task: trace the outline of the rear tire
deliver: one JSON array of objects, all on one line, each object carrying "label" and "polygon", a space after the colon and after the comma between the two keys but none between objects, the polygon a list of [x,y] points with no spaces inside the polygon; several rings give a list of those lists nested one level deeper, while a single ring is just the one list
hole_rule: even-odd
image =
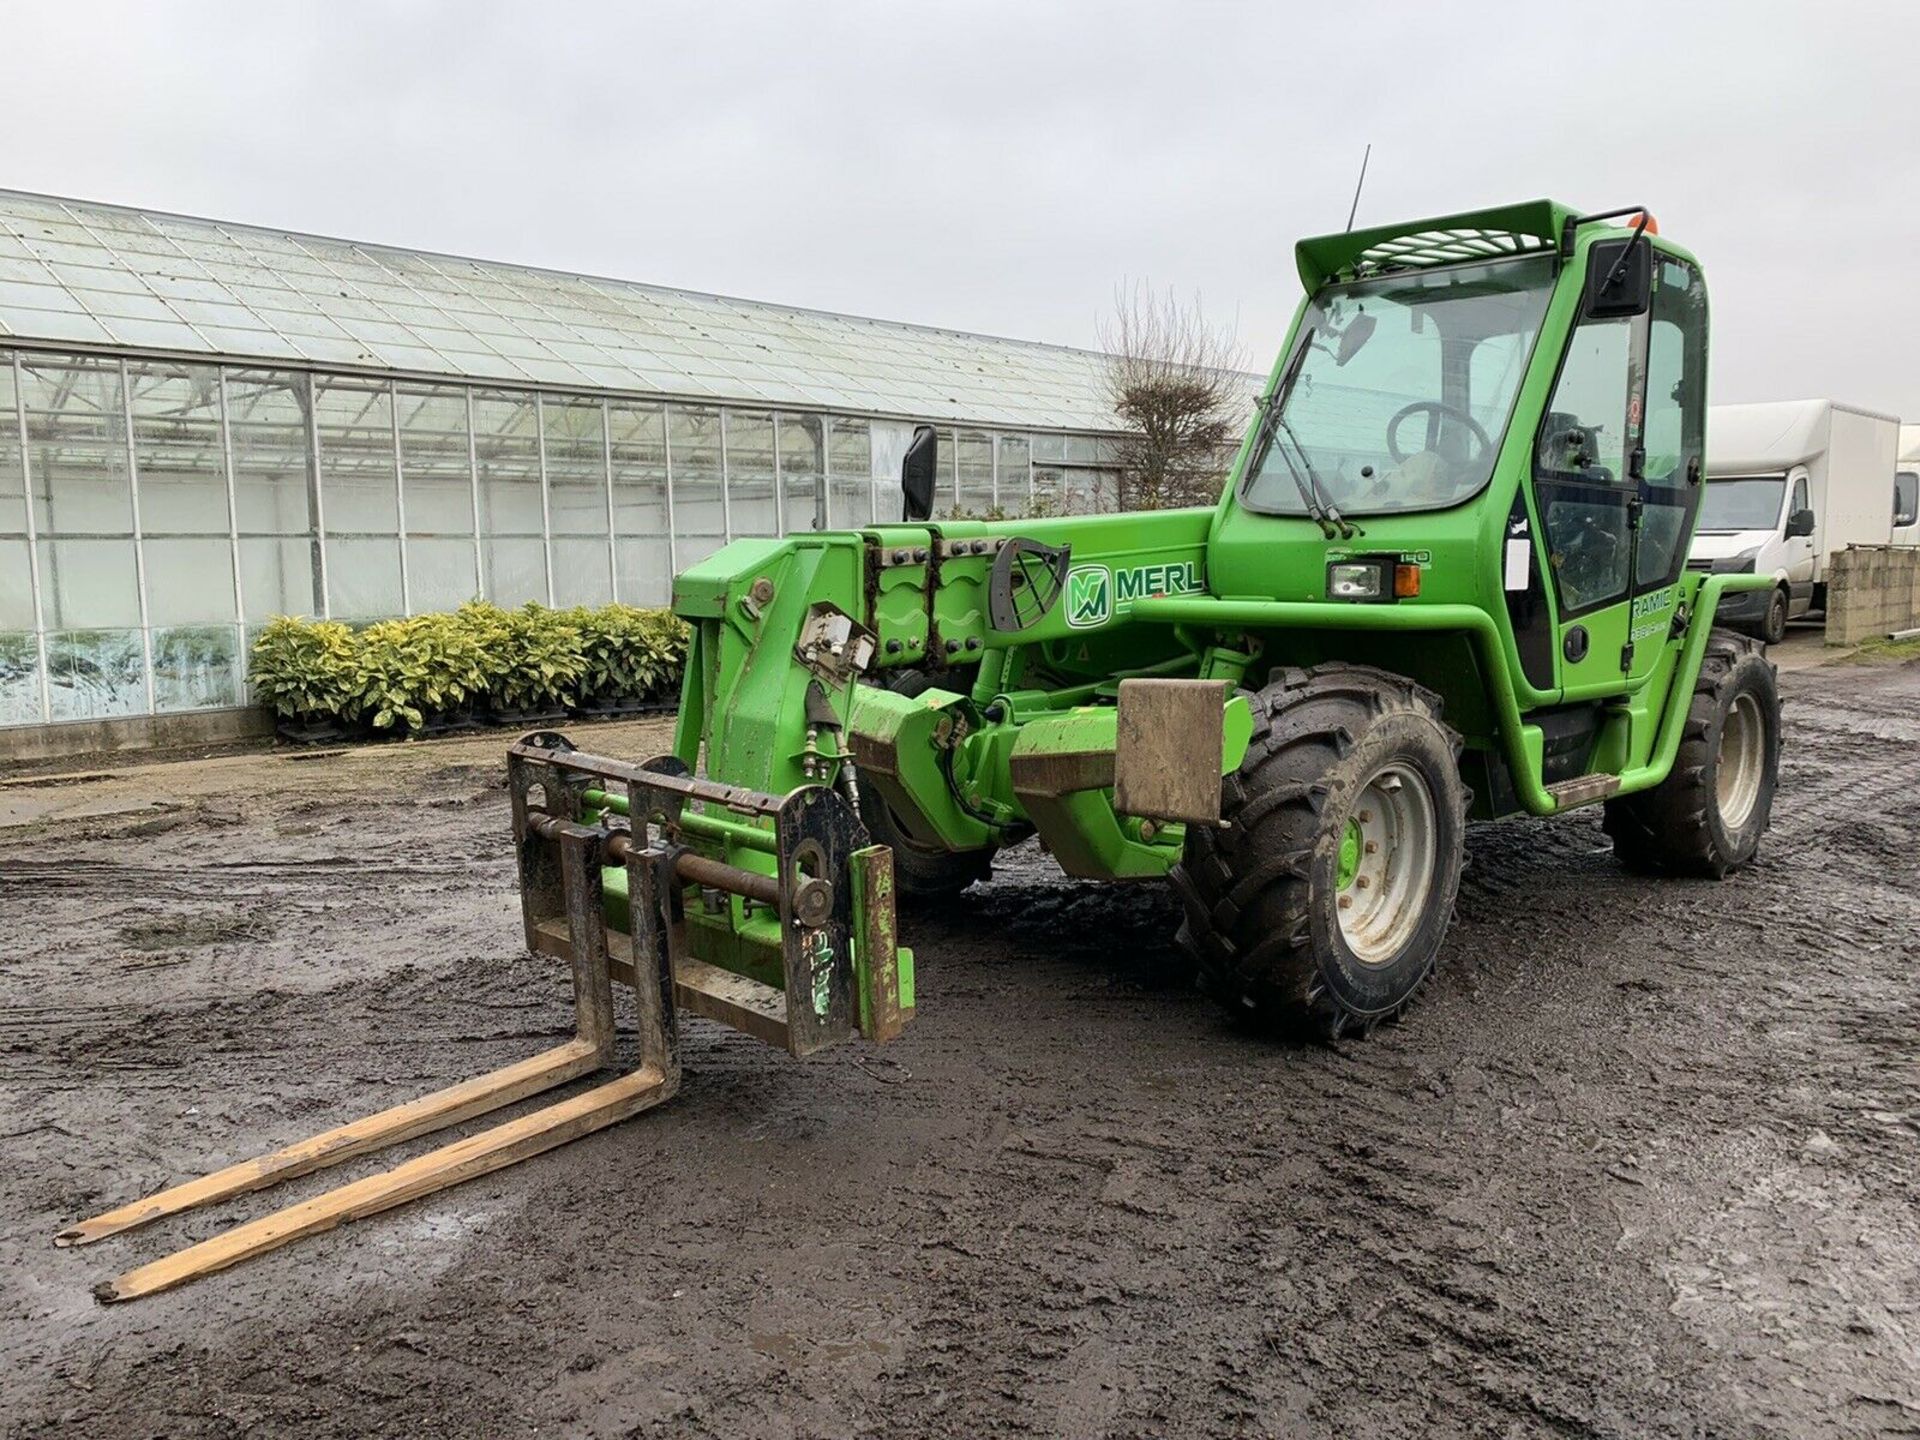
[{"label": "rear tire", "polygon": [[1329,1039],[1398,1016],[1430,975],[1452,913],[1462,863],[1467,793],[1458,773],[1459,737],[1441,723],[1439,698],[1402,677],[1359,665],[1281,670],[1250,699],[1255,722],[1249,749],[1237,772],[1223,781],[1223,829],[1193,827],[1171,877],[1186,910],[1179,938],[1195,960],[1204,986],[1234,1015],[1262,1028],[1300,1030]]},{"label": "rear tire", "polygon": [[[893,853],[895,883],[899,894],[920,897],[948,897],[959,893],[972,883],[989,878],[994,847],[956,852],[925,844],[913,838],[876,789],[862,776],[858,782],[861,816],[874,843],[887,845]],[[893,677],[886,688],[912,698],[933,684],[932,676],[917,670],[904,670]]]},{"label": "rear tire", "polygon": [[1759,638],[1769,645],[1782,643],[1786,637],[1789,606],[1789,596],[1785,589],[1776,587],[1771,593],[1768,606],[1759,629]]},{"label": "rear tire", "polygon": [[1752,860],[1770,820],[1770,809],[1777,782],[1780,710],[1775,669],[1756,639],[1717,629],[1709,637],[1673,768],[1660,786],[1606,803],[1604,824],[1620,862],[1639,873],[1719,878]]}]

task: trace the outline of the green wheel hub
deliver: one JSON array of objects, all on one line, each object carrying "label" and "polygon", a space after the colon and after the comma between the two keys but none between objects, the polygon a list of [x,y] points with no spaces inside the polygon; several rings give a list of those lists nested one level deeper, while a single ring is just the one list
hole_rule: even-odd
[{"label": "green wheel hub", "polygon": [[1335,878],[1337,890],[1345,890],[1350,887],[1358,871],[1363,851],[1363,835],[1361,826],[1356,819],[1349,819],[1343,834],[1339,851]]}]

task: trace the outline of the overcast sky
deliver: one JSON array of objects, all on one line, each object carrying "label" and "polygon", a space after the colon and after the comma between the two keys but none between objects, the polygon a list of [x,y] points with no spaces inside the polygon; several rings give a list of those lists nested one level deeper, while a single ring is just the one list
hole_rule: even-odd
[{"label": "overcast sky", "polygon": [[1594,210],[1641,202],[1705,261],[1713,302],[1716,400],[1828,396],[1920,417],[1920,3],[1667,3],[1322,5],[1068,4],[491,5],[11,4],[5,10],[0,83],[9,103],[0,185],[1055,342],[1089,345],[1123,277],[1199,292],[1264,371],[1298,297],[1291,242],[1344,224],[1363,144],[1375,145],[1359,223],[1392,221],[1546,194]]}]

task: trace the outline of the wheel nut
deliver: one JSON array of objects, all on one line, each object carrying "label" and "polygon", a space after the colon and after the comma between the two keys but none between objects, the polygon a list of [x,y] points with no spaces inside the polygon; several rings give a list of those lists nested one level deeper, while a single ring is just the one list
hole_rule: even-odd
[{"label": "wheel nut", "polygon": [[1341,895],[1338,900],[1338,906],[1342,909],[1350,909],[1353,903],[1351,895]]},{"label": "wheel nut", "polygon": [[1377,853],[1378,847],[1377,842],[1371,841],[1364,842],[1364,853],[1369,855]]},{"label": "wheel nut", "polygon": [[1362,875],[1356,877],[1354,881],[1355,888],[1363,890],[1369,888],[1370,884],[1368,877]]},{"label": "wheel nut", "polygon": [[1360,823],[1370,823],[1372,819],[1370,810],[1362,810],[1357,813],[1357,818]]}]

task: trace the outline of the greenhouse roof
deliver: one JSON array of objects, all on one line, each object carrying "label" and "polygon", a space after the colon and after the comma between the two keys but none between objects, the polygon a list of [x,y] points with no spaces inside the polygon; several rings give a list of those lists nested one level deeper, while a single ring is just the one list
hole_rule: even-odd
[{"label": "greenhouse roof", "polygon": [[[1093,352],[167,214],[0,190],[0,341],[252,360],[327,370],[356,370],[825,410],[1045,429],[1109,431],[1118,428],[1104,389],[1104,356]],[[1261,380],[1248,376],[1249,404]]]}]

